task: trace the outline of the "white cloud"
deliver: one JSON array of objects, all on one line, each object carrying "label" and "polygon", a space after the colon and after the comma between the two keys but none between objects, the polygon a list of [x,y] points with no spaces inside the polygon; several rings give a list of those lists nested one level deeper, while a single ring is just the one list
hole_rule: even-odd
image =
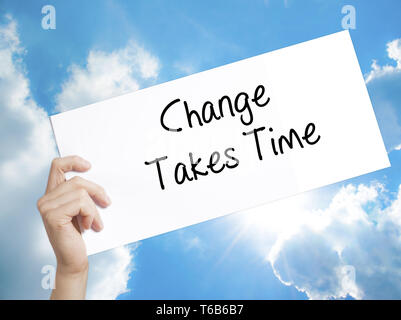
[{"label": "white cloud", "polygon": [[387,44],[387,53],[389,58],[395,61],[396,65],[388,65],[380,66],[374,59],[371,66],[371,70],[365,77],[366,84],[373,80],[381,77],[390,75],[396,73],[401,73],[401,37],[400,39],[396,39],[388,43]]},{"label": "white cloud", "polygon": [[[350,296],[359,299],[401,299],[401,187],[396,198],[391,201],[384,197],[385,192],[383,186],[379,184],[369,186],[361,185],[355,186],[351,184],[340,189],[326,209],[302,212],[299,218],[300,223],[293,233],[281,233],[268,251],[267,259],[270,263],[277,277],[285,284],[294,286],[300,291],[304,292],[312,299],[344,298]],[[290,218],[295,212],[275,212],[275,214],[282,214]],[[383,203],[390,203],[383,209]]]},{"label": "white cloud", "polygon": [[142,47],[133,41],[130,41],[126,47],[109,53],[97,50],[91,50],[87,58],[86,65],[83,67],[73,64],[69,67],[70,76],[62,85],[62,91],[56,96],[56,111],[63,111],[116,96],[139,89],[141,81],[149,79],[155,79],[158,75],[160,64],[157,58]]},{"label": "white cloud", "polygon": [[176,70],[180,73],[184,75],[188,75],[192,74],[196,72],[197,68],[194,63],[190,62],[178,61],[176,61],[173,65]]},{"label": "white cloud", "polygon": [[[51,159],[57,155],[47,114],[43,108],[39,107],[32,96],[23,61],[26,51],[20,44],[16,21],[10,16],[5,16],[6,23],[0,26],[0,133],[2,138],[0,142],[0,198],[2,205],[0,216],[0,257],[0,299],[32,299],[49,298],[50,291],[42,289],[41,284],[42,277],[41,270],[44,265],[55,265],[55,259],[39,214],[36,209],[36,201],[43,193],[47,179],[48,169]],[[132,43],[127,48],[109,54],[104,52],[92,51],[88,58],[87,68],[71,67],[71,76],[64,84],[63,89],[59,96],[59,108],[88,103],[137,88],[133,70],[137,71],[141,79],[145,79],[157,77],[158,61],[142,48]],[[90,257],[91,272],[88,287],[88,297],[94,297],[112,299],[127,291],[127,284],[132,268],[132,253],[135,247],[123,247]],[[102,72],[112,76],[110,80]],[[90,84],[85,86],[87,79]]]},{"label": "white cloud", "polygon": [[22,61],[25,51],[20,42],[17,30],[17,22],[10,16],[5,16],[5,23],[0,25],[0,136],[0,201],[2,208],[0,214],[0,260],[0,276],[2,285],[0,291],[0,298],[44,298],[50,294],[41,288],[41,269],[43,265],[54,264],[54,259],[40,216],[36,211],[35,202],[43,192],[49,163],[56,153],[49,122],[45,111],[37,105],[31,94],[27,77]]},{"label": "white cloud", "polygon": [[28,80],[21,60],[25,51],[20,45],[16,22],[8,16],[6,25],[0,27],[0,108],[1,112],[0,125],[0,134],[2,138],[0,144],[1,151],[0,158],[0,178],[2,187],[25,184],[24,180],[32,177],[48,165],[48,161],[55,153],[50,124],[45,111],[37,105],[31,95]]},{"label": "white cloud", "polygon": [[186,242],[187,247],[186,245],[187,250],[196,249],[201,250],[203,248],[201,239],[197,236],[195,236],[191,238]]},{"label": "white cloud", "polygon": [[90,257],[90,270],[88,284],[87,299],[99,299],[103,300],[108,299],[114,299],[124,293],[129,292],[128,281],[130,278],[130,274],[133,270],[133,251],[136,249],[137,245],[129,247],[122,247],[111,250],[104,253],[95,255]]},{"label": "white cloud", "polygon": [[400,150],[401,140],[401,53],[401,39],[395,39],[387,44],[387,54],[389,58],[395,61],[395,65],[387,65],[381,66],[374,60],[371,71],[365,76],[365,79],[383,138],[388,152],[395,150]]}]

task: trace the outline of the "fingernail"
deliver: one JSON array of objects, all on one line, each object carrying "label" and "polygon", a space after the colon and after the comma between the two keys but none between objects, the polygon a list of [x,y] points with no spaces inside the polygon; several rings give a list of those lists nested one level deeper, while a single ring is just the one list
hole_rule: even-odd
[{"label": "fingernail", "polygon": [[92,229],[97,232],[100,232],[104,227],[102,220],[96,220],[98,221],[92,224]]},{"label": "fingernail", "polygon": [[91,163],[88,161],[84,159],[82,159],[85,166],[87,167],[91,167]]},{"label": "fingernail", "polygon": [[111,200],[109,196],[107,195],[105,195],[107,205],[110,205],[111,204]]}]

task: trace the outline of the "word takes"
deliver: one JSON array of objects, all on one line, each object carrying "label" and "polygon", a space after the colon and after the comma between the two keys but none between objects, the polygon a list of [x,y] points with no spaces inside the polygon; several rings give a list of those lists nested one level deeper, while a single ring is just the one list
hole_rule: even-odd
[{"label": "word takes", "polygon": [[[275,137],[270,138],[270,142],[272,150],[275,156],[280,154],[284,154],[284,143],[289,149],[293,149],[295,145],[295,139],[300,148],[304,148],[304,144],[302,142],[303,139],[307,144],[312,145],[316,144],[320,140],[321,136],[319,135],[314,138],[312,137],[315,132],[315,123],[309,123],[305,128],[304,134],[301,138],[294,128],[290,128],[288,137],[282,134],[278,139],[273,138]],[[245,136],[249,135],[253,135],[259,160],[263,160],[262,152],[259,141],[259,133],[267,128],[263,126],[252,130],[248,132],[241,133]],[[274,128],[269,127],[268,131],[272,133]]]},{"label": "word takes", "polygon": [[[220,161],[221,157],[221,152],[215,151],[210,155],[208,164],[207,164],[205,169],[198,168],[198,166],[203,159],[199,158],[195,161],[194,160],[192,151],[189,154],[189,170],[186,163],[180,162],[175,165],[174,175],[174,179],[176,184],[180,185],[187,181],[198,180],[200,176],[207,176],[211,172],[215,174],[221,173],[225,168],[234,169],[239,165],[239,160],[231,154],[236,149],[232,148],[227,148],[224,152],[224,157],[228,160],[223,163]],[[149,162],[145,161],[145,165],[156,164],[157,172],[161,189],[163,190],[165,189],[163,177],[160,162],[165,160],[169,157],[165,156],[163,157],[157,158]]]},{"label": "word takes", "polygon": [[[246,92],[242,92],[238,93],[233,102],[229,96],[225,95],[218,100],[216,105],[209,101],[204,102],[201,113],[195,110],[191,110],[187,101],[183,101],[182,103],[184,107],[189,128],[193,128],[195,124],[202,126],[215,120],[220,120],[226,115],[230,115],[235,118],[236,113],[241,114],[240,119],[243,125],[250,125],[253,121],[253,114],[249,99],[258,107],[265,107],[270,101],[270,97],[264,98],[265,88],[263,85],[258,85],[255,89],[252,100]],[[169,103],[163,110],[161,114],[160,121],[163,128],[168,131],[177,132],[181,132],[183,127],[174,128],[166,124],[165,117],[170,108],[180,103],[181,99],[177,98]]]}]

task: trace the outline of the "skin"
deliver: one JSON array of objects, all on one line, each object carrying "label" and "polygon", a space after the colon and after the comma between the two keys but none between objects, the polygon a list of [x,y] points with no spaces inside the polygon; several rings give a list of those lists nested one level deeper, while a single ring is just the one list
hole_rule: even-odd
[{"label": "skin", "polygon": [[111,201],[102,187],[80,177],[75,177],[67,181],[64,174],[71,171],[82,172],[89,170],[91,166],[89,162],[78,156],[71,156],[62,158],[56,158],[52,162],[45,194],[37,202],[38,209],[42,217],[47,234],[57,259],[57,266],[55,288],[52,292],[51,299],[85,299],[86,288],[89,265],[85,245],[76,219],[81,219],[81,224],[84,229],[92,229],[99,232],[103,229],[103,223],[97,209],[96,205],[104,208],[110,205]]}]

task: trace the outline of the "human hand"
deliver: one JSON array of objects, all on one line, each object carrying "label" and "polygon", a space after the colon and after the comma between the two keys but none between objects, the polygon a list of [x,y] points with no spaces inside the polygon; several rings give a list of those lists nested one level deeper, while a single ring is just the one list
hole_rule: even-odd
[{"label": "human hand", "polygon": [[52,294],[52,298],[72,299],[85,297],[88,262],[85,244],[82,238],[77,219],[80,215],[82,228],[98,231],[103,230],[103,224],[95,204],[105,208],[112,203],[103,188],[80,177],[75,177],[66,181],[64,173],[69,171],[84,172],[90,169],[90,163],[76,155],[67,157],[54,159],[50,170],[46,192],[37,202],[37,206],[41,214],[48,237],[57,259],[56,289]]}]

